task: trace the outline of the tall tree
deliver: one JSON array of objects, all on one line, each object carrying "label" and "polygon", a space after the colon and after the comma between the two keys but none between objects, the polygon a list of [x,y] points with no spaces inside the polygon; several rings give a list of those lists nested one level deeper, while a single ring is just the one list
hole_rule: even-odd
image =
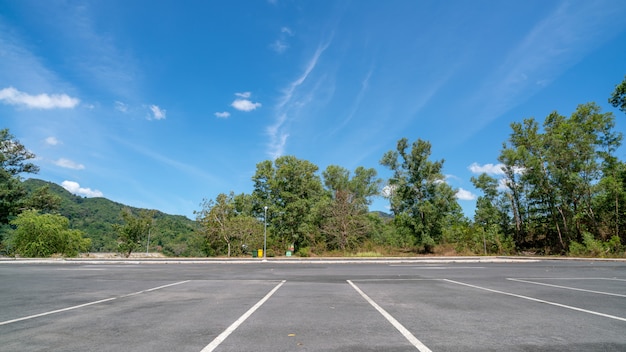
[{"label": "tall tree", "polygon": [[256,172],[252,179],[254,183],[253,195],[255,202],[254,212],[259,219],[266,215],[264,207],[268,206],[267,215],[268,225],[272,228],[267,230],[277,239],[281,251],[292,243],[297,251],[299,247],[307,246],[312,234],[313,225],[312,211],[323,195],[323,189],[320,177],[317,175],[318,167],[309,161],[298,159],[293,156],[283,156],[278,158],[273,162],[268,160],[257,164]]},{"label": "tall tree", "polygon": [[408,151],[409,146],[407,138],[403,138],[398,141],[396,150],[385,153],[381,161],[382,165],[386,166],[393,171],[393,177],[389,182],[392,194],[390,198],[392,212],[396,215],[394,221],[401,231],[407,231],[415,237],[417,244],[423,246],[426,251],[432,251],[435,244],[441,241],[447,218],[452,214],[460,212],[460,207],[457,203],[454,190],[445,182],[445,178],[442,172],[444,160],[431,161],[431,144],[426,141],[419,139],[413,143]]},{"label": "tall tree", "polygon": [[372,227],[367,212],[371,197],[378,194],[381,181],[376,178],[376,170],[357,167],[351,179],[349,171],[339,166],[331,165],[323,173],[324,183],[327,190],[330,194],[331,200],[324,205],[322,212],[321,230],[327,237],[327,243],[330,249],[337,249],[344,250],[356,248],[365,237]]}]

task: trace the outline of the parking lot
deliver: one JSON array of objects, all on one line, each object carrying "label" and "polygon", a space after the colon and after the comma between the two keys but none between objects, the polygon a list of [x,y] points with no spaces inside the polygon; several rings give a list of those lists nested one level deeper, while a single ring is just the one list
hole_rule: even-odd
[{"label": "parking lot", "polygon": [[433,260],[358,262],[317,261],[313,262],[274,261],[159,263],[85,262],[31,263],[0,262],[0,350],[9,351],[384,351],[626,351],[626,262],[540,260],[515,262],[495,259],[478,260]]}]

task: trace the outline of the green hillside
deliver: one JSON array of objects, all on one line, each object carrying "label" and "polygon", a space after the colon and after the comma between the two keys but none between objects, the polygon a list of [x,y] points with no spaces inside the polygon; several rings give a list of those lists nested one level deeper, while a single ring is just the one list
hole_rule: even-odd
[{"label": "green hillside", "polygon": [[[29,193],[44,186],[48,186],[51,193],[57,195],[61,198],[59,213],[69,219],[71,228],[83,231],[87,237],[92,240],[92,252],[115,252],[117,248],[117,235],[111,225],[122,223],[121,209],[130,208],[135,214],[142,209],[131,207],[103,198],[86,198],[74,195],[57,184],[36,179],[28,179],[22,183]],[[155,215],[155,224],[150,236],[150,252],[158,251],[166,255],[177,256],[198,256],[202,255],[195,235],[196,223],[184,216],[167,214],[157,211]]]}]

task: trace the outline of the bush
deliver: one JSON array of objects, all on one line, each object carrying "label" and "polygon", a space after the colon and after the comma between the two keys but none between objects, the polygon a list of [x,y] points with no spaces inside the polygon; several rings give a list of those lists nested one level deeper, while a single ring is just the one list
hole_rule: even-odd
[{"label": "bush", "polygon": [[16,227],[11,242],[13,251],[23,257],[49,257],[53,255],[58,254],[65,256],[76,256],[81,252],[87,251],[91,246],[91,240],[83,237],[83,233],[78,230],[69,229],[69,220],[61,215],[47,214],[40,214],[36,211],[29,210],[22,213],[10,223]]},{"label": "bush", "polygon": [[582,235],[582,244],[578,242],[574,241],[571,242],[569,248],[569,256],[576,256],[600,257],[611,256],[619,256],[623,255],[624,249],[621,243],[619,236],[612,236],[609,241],[603,242],[600,240],[596,240],[592,234],[585,231]]},{"label": "bush", "polygon": [[303,257],[310,257],[310,248],[308,247],[302,247],[298,249],[297,254],[298,256]]}]

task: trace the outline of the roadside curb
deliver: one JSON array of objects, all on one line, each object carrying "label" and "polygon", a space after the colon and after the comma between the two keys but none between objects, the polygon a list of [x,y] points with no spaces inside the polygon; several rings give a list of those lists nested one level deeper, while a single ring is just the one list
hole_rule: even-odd
[{"label": "roadside curb", "polygon": [[89,264],[94,265],[117,264],[439,264],[468,263],[526,263],[546,261],[570,261],[593,262],[626,262],[626,259],[618,258],[585,258],[563,257],[538,257],[500,256],[466,257],[392,257],[370,258],[343,258],[339,257],[329,258],[272,258],[264,259],[242,258],[135,258],[128,259],[124,258],[9,258],[0,258],[0,264]]}]

